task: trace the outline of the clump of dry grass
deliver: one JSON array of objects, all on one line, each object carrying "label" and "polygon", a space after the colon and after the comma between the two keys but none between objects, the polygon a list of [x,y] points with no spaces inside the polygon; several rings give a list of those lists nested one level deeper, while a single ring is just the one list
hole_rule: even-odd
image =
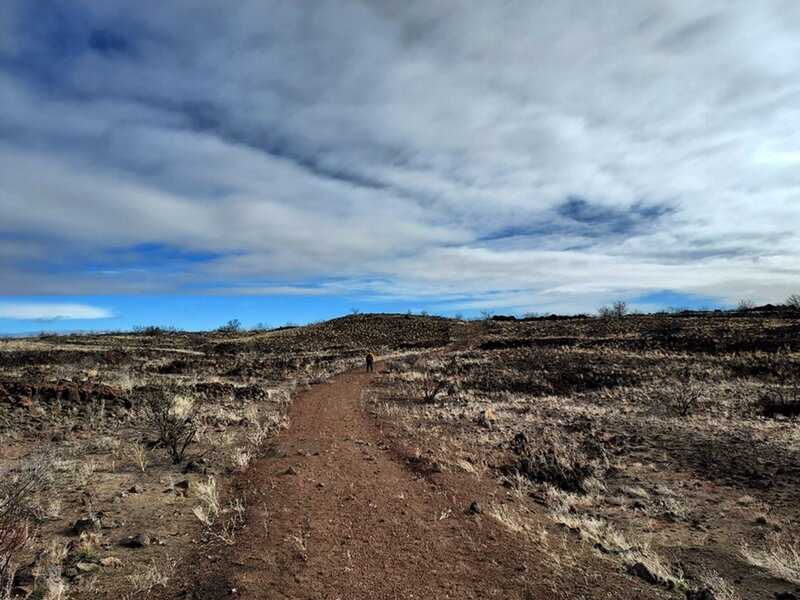
[{"label": "clump of dry grass", "polygon": [[243,471],[248,468],[252,457],[251,453],[246,447],[236,447],[231,452],[231,459],[234,470]]},{"label": "clump of dry grass", "polygon": [[137,443],[133,443],[124,446],[122,452],[125,457],[137,466],[142,473],[145,473],[149,462],[149,453],[147,449],[144,445]]},{"label": "clump of dry grass", "polygon": [[765,569],[775,576],[800,586],[800,545],[796,542],[792,542],[779,535],[775,535],[768,538],[766,548],[752,548],[747,543],[743,543],[740,548],[741,555],[751,564]]},{"label": "clump of dry grass", "polygon": [[675,588],[685,587],[685,582],[682,573],[675,573],[668,562],[647,544],[639,544],[634,547],[622,553],[622,557],[625,563],[631,566],[636,565],[643,565],[646,569],[656,579],[655,583]]},{"label": "clump of dry grass", "polygon": [[135,572],[128,576],[129,581],[132,589],[124,596],[125,600],[130,599],[140,594],[148,594],[156,587],[166,588],[178,565],[178,561],[174,560],[167,556],[158,561],[154,558],[147,564],[140,566]]},{"label": "clump of dry grass", "polygon": [[523,516],[517,511],[505,505],[492,505],[487,509],[487,514],[496,520],[507,529],[515,533],[526,533],[530,528]]},{"label": "clump of dry grass", "polygon": [[716,600],[741,600],[741,597],[733,586],[717,572],[713,570],[707,570],[702,573],[701,578],[704,584],[708,586],[713,592]]},{"label": "clump of dry grass", "polygon": [[220,511],[220,502],[215,477],[209,477],[205,482],[198,482],[195,486],[196,494],[201,504],[197,505],[193,508],[193,512],[202,523],[208,527],[212,526],[216,517]]}]

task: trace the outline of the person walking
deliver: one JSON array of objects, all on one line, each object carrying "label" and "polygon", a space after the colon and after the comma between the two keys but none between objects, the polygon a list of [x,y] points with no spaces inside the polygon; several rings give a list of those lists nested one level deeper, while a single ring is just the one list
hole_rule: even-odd
[{"label": "person walking", "polygon": [[375,358],[374,354],[370,351],[369,350],[366,354],[366,364],[367,372],[372,372],[373,370],[373,363]]}]

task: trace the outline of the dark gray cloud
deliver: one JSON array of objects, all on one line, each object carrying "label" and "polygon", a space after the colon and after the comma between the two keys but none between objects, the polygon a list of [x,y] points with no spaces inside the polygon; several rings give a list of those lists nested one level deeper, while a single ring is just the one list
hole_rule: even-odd
[{"label": "dark gray cloud", "polygon": [[461,303],[583,311],[618,295],[639,295],[666,287],[734,302],[741,297],[776,301],[797,290],[800,163],[800,9],[795,2],[401,2],[218,2],[92,1],[48,2],[4,2],[0,16],[0,195],[1,294],[172,293],[190,289],[283,291],[325,281],[322,289],[409,298],[472,298]]}]

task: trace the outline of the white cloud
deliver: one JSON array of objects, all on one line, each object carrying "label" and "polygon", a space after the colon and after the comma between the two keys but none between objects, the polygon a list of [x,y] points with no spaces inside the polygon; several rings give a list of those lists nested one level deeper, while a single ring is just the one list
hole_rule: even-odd
[{"label": "white cloud", "polygon": [[115,317],[113,313],[105,309],[83,304],[27,303],[10,303],[2,302],[0,306],[0,318],[20,320],[54,320],[67,319],[71,320],[78,319],[103,319]]},{"label": "white cloud", "polygon": [[[336,279],[331,288],[407,298],[464,298],[506,306],[590,309],[615,296],[667,289],[710,296],[731,304],[741,297],[777,302],[796,289],[800,243],[799,169],[800,87],[800,5],[792,1],[710,3],[645,1],[617,5],[586,0],[500,3],[335,1],[308,8],[291,3],[198,1],[189,9],[146,2],[61,2],[60,11],[82,11],[79,19],[62,19],[18,1],[14,27],[0,30],[12,68],[0,71],[0,171],[1,249],[11,249],[0,267],[0,293],[173,293],[207,283],[216,290],[307,291],[309,282]],[[214,257],[159,270],[146,262],[115,264],[116,250],[155,243],[187,253],[211,253]],[[94,29],[114,33],[125,41],[115,50],[97,53],[85,44]],[[586,202],[570,214],[570,198]]]}]

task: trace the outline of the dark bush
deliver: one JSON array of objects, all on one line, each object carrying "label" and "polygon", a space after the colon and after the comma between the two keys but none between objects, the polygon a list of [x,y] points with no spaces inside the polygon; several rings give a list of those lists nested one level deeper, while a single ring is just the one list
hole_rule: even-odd
[{"label": "dark bush", "polygon": [[189,444],[194,440],[197,430],[190,416],[192,403],[176,395],[175,390],[168,388],[147,389],[141,393],[144,408],[145,420],[149,428],[158,438],[158,444],[166,448],[174,464],[182,462]]},{"label": "dark bush", "polygon": [[533,481],[550,484],[568,492],[585,493],[585,481],[595,474],[595,467],[576,442],[559,429],[540,429],[529,434],[519,432],[511,441],[511,449],[515,456],[515,461],[503,469],[508,473],[518,473]]}]

